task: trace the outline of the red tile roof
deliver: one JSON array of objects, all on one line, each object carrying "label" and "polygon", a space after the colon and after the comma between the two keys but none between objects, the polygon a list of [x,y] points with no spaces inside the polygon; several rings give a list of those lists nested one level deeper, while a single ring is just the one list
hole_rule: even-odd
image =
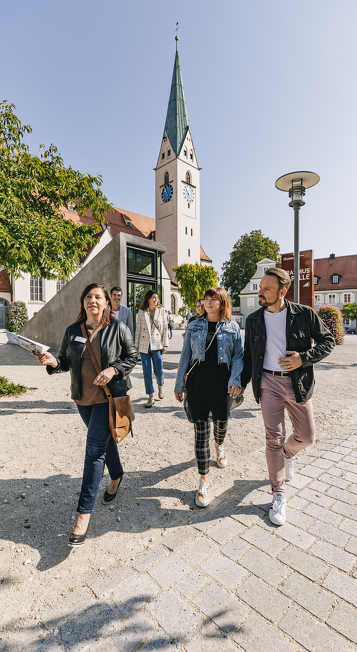
[{"label": "red tile roof", "polygon": [[204,251],[201,245],[200,247],[200,260],[204,260],[209,262],[212,263],[212,259],[209,258]]},{"label": "red tile roof", "polygon": [[[318,284],[314,286],[314,292],[332,290],[344,290],[357,288],[357,254],[354,255],[340,256],[333,258],[327,258],[315,259],[314,264],[314,275],[319,277]],[[332,283],[332,275],[339,275],[339,283]]]}]

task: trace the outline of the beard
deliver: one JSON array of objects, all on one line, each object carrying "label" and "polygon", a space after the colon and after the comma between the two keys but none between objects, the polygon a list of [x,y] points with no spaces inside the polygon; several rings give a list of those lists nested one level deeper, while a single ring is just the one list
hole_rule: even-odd
[{"label": "beard", "polygon": [[267,301],[264,297],[259,297],[259,294],[258,297],[258,301],[260,306],[265,308],[276,304],[279,298],[279,291],[278,291],[274,300],[270,301],[271,302]]}]

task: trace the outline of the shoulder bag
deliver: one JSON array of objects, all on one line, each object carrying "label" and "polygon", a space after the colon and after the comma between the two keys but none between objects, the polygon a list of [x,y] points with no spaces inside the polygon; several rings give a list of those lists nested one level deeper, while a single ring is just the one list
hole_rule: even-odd
[{"label": "shoulder bag", "polygon": [[[102,386],[102,387],[109,401],[109,427],[114,440],[119,443],[127,436],[130,431],[133,437],[132,423],[135,417],[130,398],[130,396],[116,397],[112,397],[111,393],[106,385]],[[86,343],[87,349],[96,372],[99,376],[101,370],[97,361],[90,343],[88,335],[85,329],[83,321],[81,324],[81,330],[83,335],[86,339]]]}]

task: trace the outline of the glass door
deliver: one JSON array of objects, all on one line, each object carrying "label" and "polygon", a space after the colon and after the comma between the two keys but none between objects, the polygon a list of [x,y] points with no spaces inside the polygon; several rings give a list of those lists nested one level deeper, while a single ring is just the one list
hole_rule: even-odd
[{"label": "glass door", "polygon": [[156,291],[156,282],[149,283],[151,282],[146,283],[144,282],[132,281],[128,280],[128,290],[127,294],[128,298],[128,306],[131,310],[133,315],[134,330],[136,326],[136,319],[139,308],[142,301],[147,291],[152,289],[152,290]]}]

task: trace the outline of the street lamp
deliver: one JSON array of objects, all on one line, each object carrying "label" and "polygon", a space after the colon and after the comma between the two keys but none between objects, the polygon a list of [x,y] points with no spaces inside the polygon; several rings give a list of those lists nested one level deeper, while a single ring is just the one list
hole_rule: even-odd
[{"label": "street lamp", "polygon": [[289,205],[294,209],[294,302],[299,304],[299,271],[300,267],[299,236],[299,215],[300,207],[305,204],[303,198],[305,194],[305,189],[309,188],[315,185],[319,182],[320,178],[318,174],[311,172],[304,171],[302,172],[295,172],[284,175],[277,179],[275,183],[276,188],[282,191],[289,192],[290,201]]}]

